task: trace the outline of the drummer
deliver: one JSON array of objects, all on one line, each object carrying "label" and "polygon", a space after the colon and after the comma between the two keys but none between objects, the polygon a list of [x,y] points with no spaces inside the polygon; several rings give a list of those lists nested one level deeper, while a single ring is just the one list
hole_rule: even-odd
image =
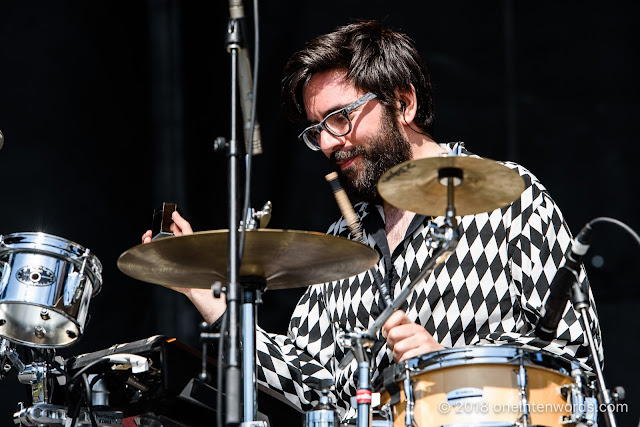
[{"label": "drummer", "polygon": [[[400,162],[455,151],[471,156],[461,143],[438,143],[433,139],[434,107],[429,73],[412,42],[406,35],[384,28],[377,22],[364,21],[344,26],[311,41],[287,62],[282,88],[285,107],[291,119],[308,125],[298,138],[310,148],[327,156],[351,198],[362,201],[355,206],[367,241],[381,255],[377,266],[393,298],[417,275],[431,251],[425,242],[430,221],[442,226],[443,217],[430,218],[399,209],[382,201],[375,186],[384,172]],[[506,161],[505,165],[518,172],[525,182],[525,191],[511,206],[481,214],[464,216],[460,220],[461,237],[454,254],[415,288],[404,307],[392,315],[384,325],[373,352],[373,381],[392,363],[450,347],[470,345],[514,345],[550,351],[590,365],[589,351],[576,313],[568,303],[553,342],[543,342],[532,334],[551,281],[572,241],[561,212],[539,180],[520,165]],[[307,411],[319,395],[312,388],[322,378],[334,380],[338,405],[346,411],[357,389],[353,377],[355,360],[343,371],[337,367],[345,352],[336,344],[340,329],[368,328],[384,308],[384,301],[369,272],[348,279],[309,287],[295,308],[286,337],[257,330],[258,380]],[[210,323],[218,326],[225,309],[224,299],[213,299],[209,290],[180,288]],[[193,232],[188,222],[175,212],[173,230],[177,236]],[[329,227],[328,234],[351,237],[343,217]],[[592,328],[602,358],[600,333],[590,289]],[[583,268],[580,280],[588,287]],[[143,236],[144,243],[150,241],[150,231]]]}]

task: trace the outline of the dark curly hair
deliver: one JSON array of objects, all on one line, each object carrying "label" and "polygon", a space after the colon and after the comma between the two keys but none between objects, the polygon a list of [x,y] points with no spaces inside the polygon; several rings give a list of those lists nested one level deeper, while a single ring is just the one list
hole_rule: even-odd
[{"label": "dark curly hair", "polygon": [[319,36],[308,42],[304,48],[291,57],[285,67],[282,85],[282,96],[285,110],[290,119],[297,122],[306,120],[302,91],[314,74],[334,70],[344,70],[347,78],[358,90],[375,93],[382,104],[390,111],[396,100],[395,89],[405,91],[410,89],[410,84],[415,87],[418,107],[415,124],[432,136],[434,120],[434,107],[430,77],[426,66],[417,51],[412,40],[406,35],[383,27],[381,23],[374,21],[361,21],[340,27],[330,33]]}]

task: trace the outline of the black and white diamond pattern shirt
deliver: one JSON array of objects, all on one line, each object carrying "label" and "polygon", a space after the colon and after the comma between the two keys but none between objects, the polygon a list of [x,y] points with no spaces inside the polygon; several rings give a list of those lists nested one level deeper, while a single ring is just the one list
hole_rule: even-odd
[{"label": "black and white diamond pattern shirt", "polygon": [[[514,163],[504,161],[504,165],[517,171],[525,180],[525,189],[521,196],[509,206],[486,213],[459,217],[461,237],[454,254],[416,286],[403,308],[410,319],[424,326],[429,333],[445,347],[472,345],[514,345],[544,350],[579,361],[586,366],[591,365],[588,347],[576,311],[567,303],[555,340],[546,343],[534,337],[533,330],[553,278],[571,244],[571,234],[561,212],[544,187],[528,170]],[[368,328],[381,312],[381,296],[373,284],[371,271],[343,280],[309,287],[296,306],[286,336],[267,333],[259,327],[257,337],[258,380],[307,411],[319,397],[312,387],[322,378],[333,378],[338,404],[346,410],[356,391],[353,374],[357,366],[355,360],[343,371],[337,365],[345,354],[336,341],[339,333],[343,329]],[[366,240],[381,255],[377,266],[393,294],[398,294],[404,286],[408,286],[433,252],[425,242],[429,230],[427,217],[416,215],[404,239],[391,255],[387,245],[382,208],[365,203],[356,205]],[[373,383],[392,362],[391,353],[379,334],[380,343],[372,361]],[[599,327],[592,294],[589,288],[591,325],[602,360],[603,356]],[[341,218],[329,228],[328,234],[350,237],[346,222]],[[589,286],[583,269],[580,278],[584,285]],[[434,222],[440,226],[445,218],[435,218]],[[457,144],[443,145],[449,149],[456,149]]]}]

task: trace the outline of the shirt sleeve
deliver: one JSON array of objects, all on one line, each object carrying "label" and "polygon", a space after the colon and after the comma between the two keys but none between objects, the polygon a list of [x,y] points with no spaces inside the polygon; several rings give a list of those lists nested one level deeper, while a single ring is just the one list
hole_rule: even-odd
[{"label": "shirt sleeve", "polygon": [[336,345],[329,317],[322,298],[322,285],[315,285],[308,288],[299,301],[292,316],[287,335],[270,334],[258,327],[256,343],[258,371],[258,381],[264,385],[281,394],[299,408],[305,411],[310,409],[318,398],[317,385],[321,379],[333,379],[333,357]]},{"label": "shirt sleeve", "polygon": [[[307,411],[313,408],[319,399],[318,386],[321,379],[331,379],[335,385],[330,399],[337,404],[341,416],[345,416],[350,408],[350,397],[355,395],[355,385],[353,380],[354,368],[353,363],[344,369],[338,369],[338,362],[345,356],[344,349],[338,344],[339,322],[338,307],[343,308],[349,304],[341,299],[341,303],[329,304],[328,300],[339,293],[339,289],[350,289],[354,286],[353,281],[357,279],[359,284],[363,279],[369,286],[372,279],[370,272],[364,272],[359,275],[339,281],[310,286],[299,300],[293,312],[286,335],[271,334],[258,327],[256,338],[257,362],[257,378],[260,383],[282,395],[300,409]],[[341,218],[329,227],[328,234],[346,236],[348,232],[345,220]]]},{"label": "shirt sleeve", "polygon": [[[557,330],[556,338],[549,342],[543,341],[535,337],[534,330],[544,303],[550,292],[550,285],[558,269],[564,264],[565,256],[571,248],[571,234],[560,210],[543,186],[522,167],[518,166],[525,181],[525,190],[520,199],[511,206],[511,224],[508,237],[509,265],[511,285],[517,296],[526,320],[526,324],[523,333],[497,333],[488,335],[481,343],[521,345],[545,350],[552,353],[576,359],[587,368],[593,367],[593,362],[587,341],[580,320],[580,315],[568,301]],[[600,329],[598,322],[595,303],[584,268],[582,265],[579,282],[589,296],[590,306],[588,310],[590,320],[589,325],[595,340],[600,362],[604,361]]]}]

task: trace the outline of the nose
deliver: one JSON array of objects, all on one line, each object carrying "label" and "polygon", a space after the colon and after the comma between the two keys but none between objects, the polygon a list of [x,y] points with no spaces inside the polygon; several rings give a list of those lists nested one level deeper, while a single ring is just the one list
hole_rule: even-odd
[{"label": "nose", "polygon": [[324,130],[320,133],[320,138],[319,142],[321,151],[328,157],[334,152],[341,149],[345,144],[345,137],[338,137],[331,135],[328,131]]}]

